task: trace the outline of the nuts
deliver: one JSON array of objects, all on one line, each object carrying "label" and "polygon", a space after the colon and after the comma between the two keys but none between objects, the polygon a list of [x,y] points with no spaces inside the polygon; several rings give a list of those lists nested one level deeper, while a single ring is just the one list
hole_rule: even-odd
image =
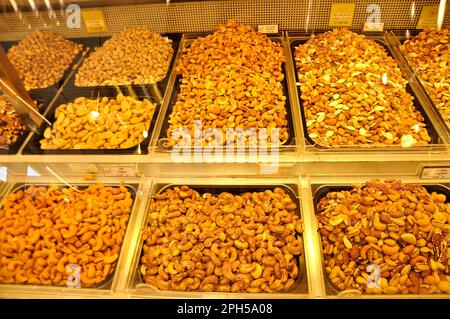
[{"label": "nuts", "polygon": [[78,53],[82,51],[82,45],[74,43],[56,34],[46,31],[35,30],[16,45],[10,48],[7,53],[8,58],[15,68],[26,89],[28,90],[33,89],[45,88],[55,84],[60,81],[64,73],[68,68]]},{"label": "nuts", "polygon": [[374,41],[344,29],[339,29],[313,36],[304,44],[295,48],[295,57],[298,76],[308,135],[318,145],[324,146],[347,145],[391,145],[398,144],[405,146],[428,144],[431,140],[424,123],[424,118],[413,106],[413,97],[406,90],[407,81],[403,77],[395,60],[387,54],[383,47]]},{"label": "nuts", "polygon": [[[175,104],[169,119],[169,128],[166,133],[171,145],[175,145],[179,140],[177,136],[177,129],[186,129],[190,134],[193,144],[196,136],[194,133],[195,121],[201,121],[203,134],[197,135],[206,135],[208,129],[216,128],[221,131],[223,144],[225,144],[227,127],[245,130],[267,128],[268,141],[271,137],[271,128],[279,128],[279,139],[281,143],[285,143],[289,136],[285,104],[286,96],[284,95],[282,81],[284,77],[282,70],[282,64],[285,58],[283,48],[279,43],[270,40],[267,36],[253,30],[250,26],[240,25],[231,19],[226,24],[218,26],[212,35],[198,38],[192,42],[188,48],[184,48],[181,60],[176,69],[178,73],[182,75],[182,80]],[[249,137],[243,136],[228,137],[238,141],[243,140],[249,144]],[[207,145],[208,139],[204,138],[197,144]]]},{"label": "nuts", "polygon": [[[114,271],[120,250],[132,204],[131,194],[123,184],[118,187],[112,187],[99,184],[91,185],[85,189],[63,188],[56,186],[44,187],[32,186],[8,195],[3,201],[0,211],[0,283],[20,283],[54,285],[65,285],[70,273],[67,266],[74,264],[80,267],[81,286],[86,287],[101,283]],[[96,222],[86,220],[99,217]],[[100,228],[104,222],[106,226]],[[94,231],[88,230],[98,228]]]},{"label": "nuts", "polygon": [[[154,196],[151,201],[147,228],[143,230],[144,246],[139,269],[146,283],[162,290],[190,290],[213,291],[254,292],[269,292],[285,290],[293,285],[298,276],[298,261],[295,257],[302,253],[303,245],[301,237],[296,236],[297,230],[302,229],[301,221],[295,213],[296,206],[288,194],[279,188],[257,192],[247,192],[239,195],[223,192],[216,196],[209,193],[200,194],[187,186],[169,188]],[[181,214],[169,217],[170,206]],[[234,207],[234,210],[225,212],[224,207]],[[196,279],[196,284],[181,284],[185,282],[192,283]]]},{"label": "nuts", "polygon": [[87,57],[75,75],[75,86],[105,86],[118,85],[151,84],[160,81],[165,77],[170,65],[174,51],[170,40],[156,33],[152,32],[146,27],[136,27],[125,29],[119,33],[114,35]]},{"label": "nuts", "polygon": [[148,130],[150,123],[155,111],[156,105],[146,99],[139,101],[132,97],[126,97],[119,93],[115,99],[103,97],[93,100],[80,97],[73,102],[61,105],[56,109],[55,114],[56,119],[51,128],[49,126],[44,132],[44,138],[40,141],[42,149],[123,149],[130,148],[139,144],[149,135]]},{"label": "nuts", "polygon": [[[445,203],[445,196],[441,194],[429,193],[422,185],[404,184],[399,181],[391,180],[383,182],[375,180],[367,183],[364,187],[357,185],[350,191],[330,192],[320,200],[317,206],[319,227],[322,241],[324,259],[327,272],[331,281],[339,290],[358,289],[365,293],[394,293],[398,294],[413,293],[447,293],[450,282],[450,259],[448,253],[449,228],[441,227],[449,224],[450,204]],[[381,286],[377,287],[368,281],[369,275],[367,267],[374,264],[378,266]],[[432,226],[437,219],[440,227]],[[358,235],[353,237],[356,229]]]},{"label": "nuts", "polygon": [[448,126],[450,127],[450,95],[449,91],[450,87],[449,65],[450,61],[450,45],[449,41],[450,33],[448,28],[444,28],[440,30],[426,30],[411,38],[404,43],[402,47],[410,63],[420,76],[423,83],[431,98],[442,115]]},{"label": "nuts", "polygon": [[22,135],[26,129],[19,116],[12,105],[2,96],[0,96],[0,148],[7,147],[15,143]]}]

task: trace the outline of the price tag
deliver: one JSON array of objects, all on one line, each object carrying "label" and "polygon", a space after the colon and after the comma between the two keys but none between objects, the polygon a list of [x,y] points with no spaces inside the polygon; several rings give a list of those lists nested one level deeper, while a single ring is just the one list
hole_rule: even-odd
[{"label": "price tag", "polygon": [[354,12],[355,10],[355,3],[332,3],[330,16],[329,21],[329,27],[347,27],[352,26]]},{"label": "price tag", "polygon": [[379,23],[373,22],[365,22],[363,30],[366,32],[382,32],[384,29],[384,23],[380,22]]},{"label": "price tag", "polygon": [[440,6],[436,5],[434,6],[424,6],[422,9],[416,28],[419,29],[437,28],[437,23],[439,7]]},{"label": "price tag", "polygon": [[274,24],[276,25],[258,25],[258,32],[266,34],[274,34],[278,33],[278,25]]},{"label": "price tag", "polygon": [[450,166],[441,166],[439,167],[424,167],[422,170],[421,178],[424,179],[450,179]]},{"label": "price tag", "polygon": [[105,176],[112,177],[132,177],[136,176],[136,174],[134,166],[127,166],[107,165],[103,165],[103,171]]},{"label": "price tag", "polygon": [[108,30],[106,23],[104,19],[103,12],[100,10],[83,10],[82,13],[83,19],[85,23],[87,31],[87,32],[92,33],[103,32],[107,32]]}]

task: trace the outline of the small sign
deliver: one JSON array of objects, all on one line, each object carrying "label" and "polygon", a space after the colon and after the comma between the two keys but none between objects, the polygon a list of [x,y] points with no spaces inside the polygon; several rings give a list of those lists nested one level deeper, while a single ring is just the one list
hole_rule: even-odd
[{"label": "small sign", "polygon": [[109,31],[108,30],[104,17],[103,12],[100,10],[82,10],[82,15],[86,26],[87,32],[92,33],[105,32]]},{"label": "small sign", "polygon": [[423,167],[421,177],[423,179],[450,179],[450,166],[440,166],[436,167]]},{"label": "small sign", "polygon": [[132,177],[136,176],[136,174],[134,166],[127,166],[107,165],[103,165],[103,171],[105,176],[112,177]]},{"label": "small sign", "polygon": [[275,34],[279,32],[278,29],[278,25],[276,24],[274,25],[258,25],[258,32],[266,34]]},{"label": "small sign", "polygon": [[332,3],[331,7],[331,11],[329,21],[329,27],[348,27],[352,26],[353,21],[353,17],[355,9],[355,3]]},{"label": "small sign", "polygon": [[379,23],[373,22],[365,22],[363,30],[366,32],[382,32],[384,29],[384,23],[380,22]]},{"label": "small sign", "polygon": [[425,29],[434,28],[434,30],[437,26],[437,23],[439,7],[440,6],[437,5],[433,6],[424,6],[422,9],[416,28],[419,29]]}]

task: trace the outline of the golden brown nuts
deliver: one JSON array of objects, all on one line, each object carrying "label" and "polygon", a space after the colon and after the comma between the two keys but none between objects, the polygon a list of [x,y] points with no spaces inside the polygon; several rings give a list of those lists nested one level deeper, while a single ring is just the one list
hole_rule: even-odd
[{"label": "golden brown nuts", "polygon": [[[448,293],[450,259],[448,253],[448,241],[450,237],[449,216],[450,218],[450,204],[444,202],[442,194],[430,193],[423,186],[412,184],[404,184],[399,181],[392,180],[383,182],[379,181],[367,182],[365,187],[355,187],[349,191],[328,192],[320,201],[317,206],[319,229],[321,236],[326,270],[332,283],[338,290],[358,289],[365,293],[402,293]],[[342,219],[340,225],[333,221]],[[387,213],[391,218],[386,218]]]},{"label": "golden brown nuts", "polygon": [[78,190],[56,186],[44,187],[31,186],[8,195],[2,202],[0,213],[0,283],[20,283],[55,285],[66,285],[69,276],[78,267],[82,288],[101,283],[114,271],[133,202],[129,191],[122,183],[119,188],[97,184]]},{"label": "golden brown nuts", "polygon": [[311,36],[306,43],[297,47],[295,51],[295,57],[301,94],[301,98],[304,110],[308,136],[318,145],[324,146],[343,145],[399,145],[406,146],[428,144],[431,139],[425,126],[423,117],[413,104],[413,96],[406,91],[407,82],[404,78],[394,58],[390,57],[382,46],[374,41],[345,29],[338,29],[333,31]]},{"label": "golden brown nuts", "polygon": [[[151,201],[148,225],[143,234],[144,242],[140,270],[146,283],[164,290],[188,290],[250,292],[268,292],[285,290],[292,286],[299,274],[297,256],[302,253],[303,246],[301,238],[296,236],[296,228],[300,229],[300,220],[295,213],[295,202],[280,188],[263,192],[248,192],[238,195],[223,192],[217,196],[207,193],[201,195],[196,191],[186,186],[169,188],[154,196]],[[230,212],[224,207],[235,207]]]}]

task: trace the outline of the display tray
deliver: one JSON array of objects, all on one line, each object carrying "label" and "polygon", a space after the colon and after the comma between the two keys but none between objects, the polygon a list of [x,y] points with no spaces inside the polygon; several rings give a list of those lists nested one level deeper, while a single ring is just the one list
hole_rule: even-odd
[{"label": "display tray", "polygon": [[154,84],[137,84],[129,85],[107,86],[92,86],[94,87],[76,86],[75,83],[75,76],[79,69],[82,65],[85,59],[87,59],[92,52],[94,52],[96,47],[102,46],[106,40],[110,39],[110,37],[96,37],[81,39],[79,41],[89,48],[89,52],[80,63],[66,83],[65,88],[74,89],[74,88],[81,89],[86,89],[95,87],[100,88],[111,89],[117,87],[130,87],[140,89],[140,88],[151,87],[159,92],[160,99],[162,100],[167,87],[170,76],[171,71],[173,67],[178,48],[181,40],[181,34],[175,33],[170,34],[163,34],[162,36],[169,38],[172,42],[172,46],[174,51],[172,57],[170,64],[165,77],[160,81]]},{"label": "display tray", "polygon": [[[42,90],[36,91],[38,90],[34,90],[29,92],[30,97],[35,101],[36,101],[38,105],[39,113],[43,114],[44,113],[53,97],[54,96],[50,92],[46,92]],[[0,147],[0,155],[9,154],[16,154],[29,135],[30,131],[26,129],[17,141],[11,145],[7,147]],[[2,95],[1,91],[0,95]]]},{"label": "display tray", "polygon": [[120,93],[126,96],[134,96],[140,100],[147,99],[156,104],[156,107],[148,129],[148,136],[140,143],[130,148],[122,149],[41,149],[40,142],[44,137],[44,130],[49,127],[47,123],[43,123],[36,132],[33,133],[29,141],[23,151],[23,154],[54,154],[54,155],[69,154],[148,154],[148,147],[150,140],[160,108],[160,104],[155,100],[157,100],[147,89],[129,87],[123,90],[119,88],[112,88],[98,87],[100,88],[80,89],[64,89],[62,94],[59,95],[47,112],[46,118],[53,124],[55,120],[55,110],[59,105],[74,101],[77,97],[86,97],[92,99],[99,97],[115,98]]},{"label": "display tray", "polygon": [[[282,184],[280,185],[273,184],[265,186],[263,185],[247,185],[243,186],[229,185],[211,185],[177,184],[160,184],[155,186],[155,190],[152,196],[161,193],[169,188],[187,186],[197,191],[201,195],[205,193],[210,193],[213,195],[218,195],[222,192],[226,192],[237,195],[247,192],[258,192],[270,189],[279,188],[283,189],[297,206],[296,212],[300,219],[302,217],[300,201],[292,188],[298,186]],[[308,285],[304,243],[302,239],[302,254],[297,256],[298,268],[299,270],[297,279],[291,288],[281,293],[308,293]],[[141,236],[137,247],[139,255],[131,269],[134,269],[134,274],[132,277],[131,288],[137,289],[143,291],[149,290],[151,291],[158,290],[156,287],[146,284],[139,268],[143,254],[144,241]],[[143,228],[147,228],[148,216],[150,212],[148,208]],[[263,292],[256,294],[265,294]],[[190,291],[194,293],[198,291]]]},{"label": "display tray", "polygon": [[[372,145],[368,144],[360,145],[347,145],[327,146],[316,144],[309,136],[306,121],[305,111],[303,105],[303,101],[301,98],[301,91],[299,85],[295,85],[297,86],[297,94],[300,106],[300,111],[302,119],[302,124],[304,133],[304,137],[308,145],[312,146],[317,150],[322,150],[324,151],[334,149],[357,148],[361,149],[366,148],[371,148],[379,150],[386,148],[391,150],[394,149],[404,149],[419,148],[424,146],[414,146],[410,148],[405,148],[399,145]],[[413,103],[416,110],[420,112],[424,119],[424,124],[426,124],[426,128],[431,138],[429,145],[444,144],[425,109],[419,101],[417,95],[408,82],[406,89],[407,92],[414,97]],[[309,35],[307,36],[294,36],[290,37],[290,43],[291,55],[294,66],[295,80],[297,84],[299,83],[297,68],[295,57],[295,50],[298,46],[306,43],[309,39]],[[382,46],[388,54],[390,56],[396,60],[398,65],[400,63],[394,54],[391,48],[382,34],[376,35],[367,35],[361,32],[369,39],[371,39]],[[316,33],[323,33],[330,30],[324,30]]]},{"label": "display tray", "polygon": [[[74,58],[69,66],[64,72],[62,76],[57,83],[47,87],[43,88],[33,89],[29,90],[30,93],[45,94],[56,94],[57,90],[62,87],[68,78],[70,77],[71,73],[82,58],[86,54],[87,46],[83,42],[83,38],[77,38],[73,39],[66,39],[79,44],[83,44],[82,51],[77,54]],[[19,41],[11,41],[9,42],[0,42],[0,45],[2,45],[6,53],[13,46],[19,43]]]},{"label": "display tray", "polygon": [[[12,190],[5,195],[5,198],[9,193],[14,193],[20,190],[24,190],[31,186],[44,187],[48,187],[53,185],[57,185],[63,187],[75,187],[78,189],[82,189],[86,188],[91,185],[95,185],[95,183],[89,184],[59,184],[55,183],[51,184],[39,183],[35,183],[31,184],[27,183],[18,183],[13,186]],[[98,289],[107,290],[111,288],[112,281],[116,273],[117,269],[117,264],[112,273],[106,277],[103,281],[95,285],[87,287],[80,287],[87,289]],[[138,184],[125,184],[124,186],[127,188],[131,195],[133,202],[130,212],[130,217],[134,210]],[[56,285],[34,284],[22,284],[14,283],[13,285],[33,287],[63,287],[65,286]],[[118,187],[120,184],[109,184],[103,184],[106,186],[111,186]],[[119,259],[122,251],[122,247],[120,248],[119,255]],[[125,232],[125,234],[128,230],[128,224]],[[6,283],[0,283],[0,287]],[[124,243],[122,241],[122,246]]]},{"label": "display tray", "polygon": [[424,92],[427,96],[430,103],[436,111],[437,115],[442,122],[446,124],[446,131],[450,137],[450,121],[444,117],[442,113],[436,105],[423,80],[419,72],[416,71],[413,65],[412,65],[403,49],[403,44],[409,39],[419,34],[423,30],[408,30],[408,34],[406,31],[392,31],[392,35],[393,34],[399,46],[400,53],[410,69],[411,69],[413,74],[417,78],[419,83],[422,87]]},{"label": "display tray", "polygon": [[[314,212],[316,216],[318,213],[317,206],[321,199],[325,197],[329,192],[348,191],[354,188],[349,184],[341,184],[337,185],[327,184],[313,184],[311,185],[313,196]],[[324,259],[322,242],[321,240],[322,236],[319,232],[318,236],[319,240],[319,250],[322,258],[323,274],[325,281],[326,294],[331,295],[360,295],[363,293],[357,289],[345,290],[341,290],[336,287],[332,282],[326,270],[325,260]],[[428,192],[435,192],[445,194],[447,198],[446,203],[450,203],[450,188],[444,185],[440,184],[420,184],[427,189]]]},{"label": "display tray", "polygon": [[[180,89],[180,85],[182,84],[182,75],[177,75],[169,100],[168,108],[167,108],[159,135],[158,139],[157,144],[159,150],[165,152],[170,152],[172,148],[168,145],[169,139],[167,136],[167,131],[169,127],[169,123],[168,121],[173,111],[174,106],[177,100]],[[286,142],[281,146],[280,150],[282,151],[284,146],[290,146],[295,145],[294,125],[293,120],[291,108],[290,96],[289,96],[287,79],[285,66],[286,62],[283,62],[282,67],[282,72],[284,75],[282,82],[283,90],[283,94],[286,98],[285,103],[286,114],[286,118],[288,122],[288,130],[289,136]],[[282,45],[280,38],[276,38],[268,37],[273,41],[278,42]],[[187,49],[192,41],[191,41],[185,45]]]}]

